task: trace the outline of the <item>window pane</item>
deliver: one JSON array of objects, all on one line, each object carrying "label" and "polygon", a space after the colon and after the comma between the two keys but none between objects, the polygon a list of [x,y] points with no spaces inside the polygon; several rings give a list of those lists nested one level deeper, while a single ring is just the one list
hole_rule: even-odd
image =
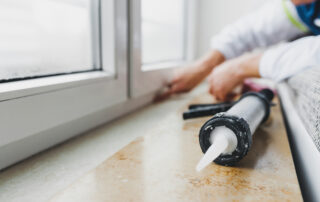
[{"label": "window pane", "polygon": [[92,70],[99,67],[98,58],[97,34],[98,24],[94,14],[98,14],[98,4],[92,0],[0,0],[0,80],[30,77],[54,74]]},{"label": "window pane", "polygon": [[184,0],[141,0],[142,26],[142,60],[143,64],[147,64],[163,62],[168,62],[182,60],[184,57],[184,22],[183,18],[184,12]]}]

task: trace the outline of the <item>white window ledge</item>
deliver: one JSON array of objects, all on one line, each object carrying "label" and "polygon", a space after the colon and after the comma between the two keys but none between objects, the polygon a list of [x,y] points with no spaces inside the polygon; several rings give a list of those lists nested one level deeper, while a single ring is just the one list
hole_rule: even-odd
[{"label": "white window ledge", "polygon": [[68,88],[72,88],[72,87],[85,85],[101,81],[105,81],[113,79],[114,75],[105,71],[94,71],[90,72],[81,73],[73,74],[56,76],[52,76],[34,79],[24,80],[5,83],[0,83],[0,102],[17,98],[34,95],[46,92],[49,92]]}]

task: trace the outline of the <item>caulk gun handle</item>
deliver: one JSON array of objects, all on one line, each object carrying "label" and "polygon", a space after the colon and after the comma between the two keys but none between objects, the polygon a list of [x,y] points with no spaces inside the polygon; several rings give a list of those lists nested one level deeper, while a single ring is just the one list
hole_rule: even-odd
[{"label": "caulk gun handle", "polygon": [[235,102],[223,102],[223,103],[207,104],[193,104],[189,105],[188,109],[190,110],[193,109],[202,108],[211,107],[215,107],[219,108],[220,107],[222,108],[234,105]]},{"label": "caulk gun handle", "polygon": [[207,116],[211,116],[221,112],[227,111],[229,109],[233,106],[233,103],[224,103],[222,104],[212,105],[208,105],[204,107],[197,107],[190,109],[190,110],[183,113],[183,118],[184,120],[189,119],[201,117]]}]

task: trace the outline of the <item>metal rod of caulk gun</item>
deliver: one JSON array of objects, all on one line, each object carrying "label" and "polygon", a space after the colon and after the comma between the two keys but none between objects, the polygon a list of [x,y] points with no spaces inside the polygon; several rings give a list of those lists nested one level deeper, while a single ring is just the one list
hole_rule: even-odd
[{"label": "metal rod of caulk gun", "polygon": [[252,142],[252,136],[259,125],[267,119],[270,113],[271,99],[272,101],[274,95],[272,91],[267,89],[265,89],[259,92],[250,92],[243,95],[236,104],[233,105],[228,111],[217,114],[203,125],[200,131],[199,138],[200,146],[204,154],[203,158],[201,159],[196,168],[199,172],[213,161],[218,164],[230,166],[233,165],[244,157],[250,149]]}]

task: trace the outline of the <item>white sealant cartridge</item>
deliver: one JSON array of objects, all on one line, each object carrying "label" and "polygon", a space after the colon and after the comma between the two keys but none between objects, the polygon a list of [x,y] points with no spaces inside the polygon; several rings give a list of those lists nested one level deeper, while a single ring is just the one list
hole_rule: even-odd
[{"label": "white sealant cartridge", "polygon": [[203,125],[200,131],[199,138],[200,146],[204,154],[203,158],[201,159],[196,168],[197,172],[201,170],[211,163],[212,161],[220,165],[231,166],[243,158],[249,152],[252,142],[252,136],[258,127],[262,122],[266,121],[270,113],[271,100],[273,99],[274,95],[272,91],[268,89],[265,89],[259,92],[250,92],[243,95],[228,111],[219,113],[215,115]]}]

